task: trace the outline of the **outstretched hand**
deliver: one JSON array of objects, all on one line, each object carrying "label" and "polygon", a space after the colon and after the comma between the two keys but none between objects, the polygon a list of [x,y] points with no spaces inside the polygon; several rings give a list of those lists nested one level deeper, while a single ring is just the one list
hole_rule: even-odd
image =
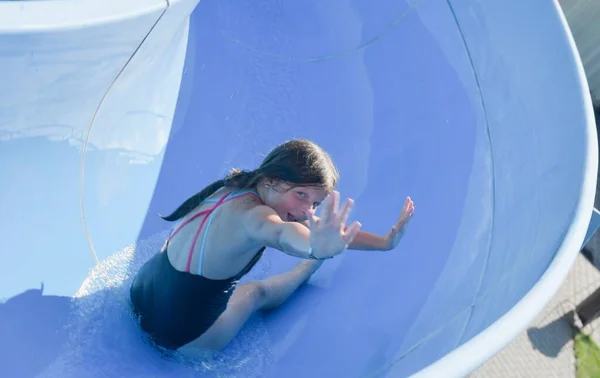
[{"label": "outstretched hand", "polygon": [[352,199],[347,199],[341,210],[338,209],[339,201],[339,192],[335,191],[327,197],[323,204],[323,210],[320,218],[316,218],[314,214],[310,216],[311,246],[314,255],[318,258],[326,258],[334,256],[344,251],[357,235],[362,225],[356,221],[349,226],[345,226],[354,203]]},{"label": "outstretched hand", "polygon": [[391,250],[397,246],[402,238],[414,213],[414,204],[411,198],[407,196],[399,218],[397,222],[385,237],[385,244],[387,248]]}]

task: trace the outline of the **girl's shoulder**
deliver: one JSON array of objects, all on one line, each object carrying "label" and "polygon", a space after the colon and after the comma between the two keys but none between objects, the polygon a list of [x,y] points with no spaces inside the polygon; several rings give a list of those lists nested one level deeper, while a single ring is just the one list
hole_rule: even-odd
[{"label": "girl's shoulder", "polygon": [[233,202],[238,205],[234,207],[239,208],[242,210],[248,210],[254,207],[262,204],[262,202],[256,191],[250,190],[231,190],[222,193],[218,198],[223,198],[223,203],[229,202]]}]

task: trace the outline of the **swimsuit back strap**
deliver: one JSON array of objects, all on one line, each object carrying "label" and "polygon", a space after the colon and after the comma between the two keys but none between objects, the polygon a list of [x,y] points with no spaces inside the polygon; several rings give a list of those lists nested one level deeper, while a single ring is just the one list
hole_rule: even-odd
[{"label": "swimsuit back strap", "polygon": [[[199,217],[204,216],[194,236],[191,248],[189,252],[185,270],[185,272],[190,272],[192,257],[200,233],[207,220],[209,221],[205,234],[206,236],[212,222],[212,214],[219,206],[236,198],[246,195],[252,195],[259,199],[262,204],[262,201],[256,192],[252,190],[247,190],[240,192],[232,192],[224,195],[216,201],[216,204],[212,208],[201,211],[179,224],[167,238],[167,244],[171,241],[174,236],[185,226]],[[198,264],[198,274],[201,275],[201,271],[205,245],[206,243],[206,237],[205,237],[202,244]],[[215,202],[213,201],[205,200],[205,202]]]},{"label": "swimsuit back strap", "polygon": [[[226,196],[230,197],[222,201],[221,201],[211,209],[211,213],[208,217],[208,222],[204,236],[199,254],[198,263],[197,269],[198,275],[202,275],[202,268],[204,257],[204,253],[207,240],[208,232],[211,226],[214,212],[212,211],[222,204],[230,201],[237,198],[247,195],[252,195],[260,200],[260,198],[256,192],[252,190],[248,190],[244,191],[238,192],[233,192]],[[193,252],[194,245],[199,233],[200,228],[203,226],[201,225],[196,235],[190,254]]]},{"label": "swimsuit back strap", "polygon": [[[188,259],[186,265],[185,272],[190,272],[191,263],[195,246],[199,235],[201,230],[207,219],[214,210],[223,203],[229,194],[224,194],[219,200],[212,208],[203,211],[198,214],[205,215],[200,224],[196,232],[188,255]],[[202,259],[202,256],[199,257]]]}]

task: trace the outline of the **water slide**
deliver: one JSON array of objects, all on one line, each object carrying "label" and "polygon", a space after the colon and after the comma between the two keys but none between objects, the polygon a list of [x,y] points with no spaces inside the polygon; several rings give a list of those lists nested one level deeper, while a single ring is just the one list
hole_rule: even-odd
[{"label": "water slide", "polygon": [[[263,1],[169,0],[51,0],[0,2],[0,246],[0,377],[346,377],[463,377],[478,367],[525,329],[562,284],[582,244],[590,235],[597,167],[597,142],[592,108],[582,67],[558,3],[545,0]],[[396,220],[405,197],[412,196],[417,209],[408,233],[396,249],[388,252],[349,251],[327,262],[291,300],[272,313],[255,315],[225,351],[192,357],[162,354],[146,341],[129,309],[128,286],[137,268],[161,246],[171,225],[158,217],[232,167],[253,168],[272,147],[293,136],[313,139],[330,152],[341,170],[341,195],[357,200],[353,216],[370,232],[385,233]],[[260,279],[290,269],[298,260],[271,249],[245,280]]]}]

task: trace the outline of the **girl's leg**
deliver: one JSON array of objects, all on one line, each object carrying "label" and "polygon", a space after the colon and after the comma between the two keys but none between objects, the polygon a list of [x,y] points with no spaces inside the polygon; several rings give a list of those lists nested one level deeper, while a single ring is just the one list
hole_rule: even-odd
[{"label": "girl's leg", "polygon": [[229,301],[226,309],[209,329],[197,339],[181,348],[181,352],[191,348],[211,349],[216,350],[224,348],[231,341],[254,312],[274,308],[286,301],[297,288],[307,281],[310,277],[321,265],[323,261],[305,260],[300,263],[293,269],[285,273],[259,281],[250,282],[236,288]]}]

